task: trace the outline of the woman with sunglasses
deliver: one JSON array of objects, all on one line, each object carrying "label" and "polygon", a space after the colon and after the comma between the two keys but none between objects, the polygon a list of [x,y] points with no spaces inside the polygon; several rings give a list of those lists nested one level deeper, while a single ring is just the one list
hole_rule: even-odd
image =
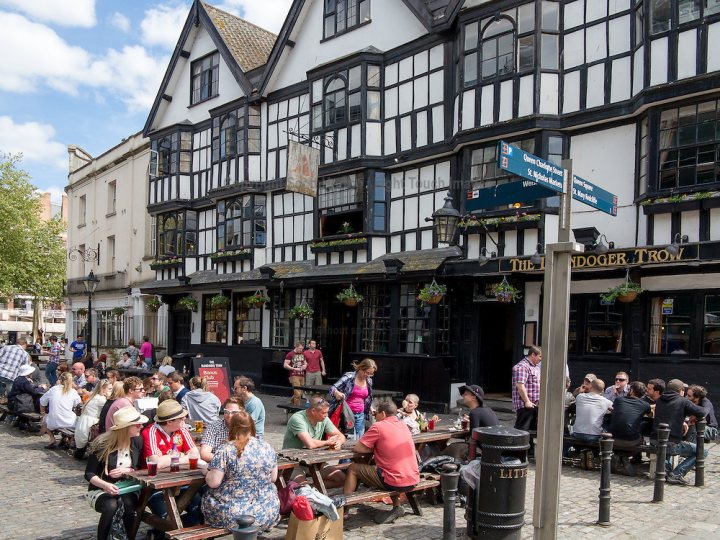
[{"label": "woman with sunglasses", "polygon": [[116,484],[123,476],[139,468],[142,451],[142,439],[138,437],[143,424],[149,420],[140,414],[131,405],[117,410],[113,416],[113,425],[109,431],[99,436],[90,446],[90,451],[84,477],[89,481],[87,499],[91,507],[101,514],[97,529],[97,539],[104,540],[110,537],[113,517],[121,505],[123,510],[122,519],[126,533],[132,530],[135,519],[135,511],[138,501],[137,493],[120,494]]},{"label": "woman with sunglasses", "polygon": [[116,411],[127,406],[134,406],[134,402],[144,396],[145,390],[143,382],[140,378],[133,376],[124,379],[123,386],[125,392],[125,396],[118,399],[113,403],[108,411],[105,423],[105,429],[108,431],[113,424],[113,416]]}]

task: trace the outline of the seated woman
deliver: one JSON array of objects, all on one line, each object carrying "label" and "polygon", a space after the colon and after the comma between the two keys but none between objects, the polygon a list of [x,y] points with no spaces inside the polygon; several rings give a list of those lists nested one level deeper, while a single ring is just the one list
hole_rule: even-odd
[{"label": "seated woman", "polygon": [[135,511],[138,501],[138,493],[119,494],[115,484],[122,476],[139,468],[142,448],[141,440],[138,436],[143,423],[149,419],[141,415],[131,406],[120,408],[113,416],[114,424],[110,430],[97,438],[92,444],[85,472],[85,477],[89,484],[87,497],[91,507],[101,514],[97,529],[97,539],[104,540],[110,537],[112,520],[120,504],[124,505],[122,518],[126,533],[132,530],[135,518]]},{"label": "seated woman", "polygon": [[[397,418],[407,425],[413,435],[419,434],[421,431],[420,420],[424,419],[424,415],[418,410],[419,402],[419,397],[415,394],[408,394],[402,404],[402,408],[397,411]],[[437,415],[436,415],[431,418],[431,420],[438,421],[439,419]]]},{"label": "seated woman", "polygon": [[190,391],[183,396],[181,401],[182,407],[188,411],[190,420],[195,421],[199,420],[206,424],[212,423],[218,419],[221,406],[220,400],[211,392],[207,391],[207,380],[203,377],[196,376],[190,379]]},{"label": "seated woman", "polygon": [[160,367],[158,368],[160,372],[164,374],[166,377],[175,371],[175,369],[172,364],[173,364],[173,360],[171,356],[165,356],[162,361]]},{"label": "seated woman", "polygon": [[[17,375],[8,394],[8,408],[11,413],[35,413],[39,412],[39,397],[44,394],[46,389],[42,386],[35,385],[31,378],[34,371],[33,365],[25,364],[20,367]],[[20,419],[19,427],[28,427],[27,421]]]},{"label": "seated woman", "polygon": [[250,515],[255,518],[254,524],[263,532],[278,524],[279,518],[279,500],[274,482],[278,476],[276,451],[266,442],[255,438],[255,425],[250,415],[243,410],[232,415],[229,426],[228,443],[221,446],[216,452],[206,472],[206,482],[209,489],[203,497],[201,509],[207,523],[213,526],[226,528],[235,527],[240,516]]},{"label": "seated woman", "polygon": [[88,441],[91,427],[99,422],[99,418],[101,411],[112,391],[112,386],[106,379],[98,382],[82,409],[81,416],[77,418],[75,429],[75,441],[76,449],[73,455],[76,459],[83,459]]},{"label": "seated woman", "polygon": [[[74,429],[77,417],[74,408],[81,403],[81,398],[73,386],[73,377],[71,372],[65,372],[59,378],[59,382],[44,394],[40,399],[41,414],[45,415],[43,422],[43,430],[49,436],[50,444],[45,447],[51,449],[58,447],[52,431],[63,428]],[[46,411],[49,405],[49,413],[46,414]]]},{"label": "seated woman", "polygon": [[111,393],[101,410],[99,416],[99,427],[100,433],[104,433],[106,430],[106,420],[108,412],[113,403],[118,399],[125,397],[125,392],[123,383],[120,381],[113,382]]},{"label": "seated woman", "polygon": [[125,369],[134,367],[134,363],[128,352],[124,351],[122,354],[122,358],[116,364],[117,368]]}]

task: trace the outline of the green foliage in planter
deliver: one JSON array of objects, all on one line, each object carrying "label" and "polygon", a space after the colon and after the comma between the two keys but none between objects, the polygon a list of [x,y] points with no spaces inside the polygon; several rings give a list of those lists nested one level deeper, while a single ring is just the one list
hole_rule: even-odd
[{"label": "green foliage in planter", "polygon": [[196,312],[198,308],[198,301],[192,297],[189,296],[181,298],[178,302],[178,306],[187,311]]},{"label": "green foliage in planter", "polygon": [[210,258],[214,260],[217,259],[230,258],[232,257],[251,254],[252,251],[249,249],[239,249],[235,250],[223,250],[216,253],[210,255]]},{"label": "green foliage in planter", "polygon": [[266,296],[261,292],[257,292],[251,296],[244,298],[243,302],[250,307],[261,306],[270,301],[270,298]]},{"label": "green foliage in planter", "polygon": [[419,292],[417,298],[421,301],[423,305],[430,303],[439,296],[444,296],[447,291],[447,286],[442,284],[436,283],[434,279],[430,284],[424,285]]},{"label": "green foliage in planter", "polygon": [[289,319],[308,319],[312,317],[314,312],[312,308],[304,303],[293,307],[289,311]]},{"label": "green foliage in planter", "polygon": [[227,308],[230,304],[230,298],[220,294],[214,296],[210,299],[209,303],[212,308]]},{"label": "green foliage in planter", "polygon": [[79,308],[76,313],[80,317],[87,317],[88,313],[88,312],[87,308]]},{"label": "green foliage in planter", "polygon": [[152,312],[157,312],[160,308],[162,305],[162,301],[156,296],[154,296],[146,300],[145,304],[147,308],[148,309]]},{"label": "green foliage in planter", "polygon": [[505,302],[514,302],[522,298],[522,293],[520,289],[514,286],[505,279],[501,282],[493,285],[492,290],[493,295],[499,300]]},{"label": "green foliage in planter", "polygon": [[364,296],[358,292],[351,284],[349,287],[343,290],[336,295],[337,300],[341,302],[348,300],[356,300],[357,302],[361,302],[364,300]]},{"label": "green foliage in planter", "polygon": [[614,302],[619,296],[623,296],[632,293],[636,293],[638,294],[643,292],[643,290],[639,284],[627,280],[615,287],[610,288],[607,293],[601,295],[601,299],[605,302]]},{"label": "green foliage in planter", "polygon": [[122,316],[125,312],[125,308],[123,307],[113,307],[111,311],[112,315],[116,317]]}]

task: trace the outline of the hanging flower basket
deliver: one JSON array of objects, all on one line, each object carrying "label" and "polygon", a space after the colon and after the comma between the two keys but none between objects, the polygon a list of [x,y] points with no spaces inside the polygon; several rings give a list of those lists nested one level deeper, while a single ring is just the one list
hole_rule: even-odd
[{"label": "hanging flower basket", "polygon": [[417,297],[417,299],[421,301],[421,306],[439,304],[442,300],[447,291],[447,286],[439,284],[434,280],[430,283],[422,287]]},{"label": "hanging flower basket", "polygon": [[289,319],[293,320],[297,319],[302,320],[312,318],[314,312],[312,308],[303,302],[302,304],[292,307],[289,311]]},{"label": "hanging flower basket", "polygon": [[148,310],[152,312],[157,312],[160,308],[162,306],[162,302],[157,296],[153,296],[146,301],[145,304]]},{"label": "hanging flower basket", "polygon": [[522,298],[522,293],[518,288],[509,283],[504,276],[502,281],[492,287],[492,293],[500,303],[511,303]]},{"label": "hanging flower basket", "polygon": [[125,312],[125,308],[121,307],[114,307],[116,308],[112,308],[111,313],[113,316],[118,317],[122,316]]},{"label": "hanging flower basket", "polygon": [[180,299],[177,303],[178,307],[186,311],[196,312],[198,308],[198,301],[192,297],[184,297]]},{"label": "hanging flower basket", "polygon": [[643,290],[640,285],[631,281],[627,276],[625,282],[618,286],[610,288],[607,293],[600,296],[602,300],[607,303],[611,303],[616,300],[625,303],[633,302]]},{"label": "hanging flower basket", "polygon": [[264,293],[259,290],[257,290],[254,294],[248,297],[244,298],[243,302],[249,307],[259,307],[264,305],[270,301],[270,298],[265,295]]},{"label": "hanging flower basket", "polygon": [[231,299],[221,294],[219,294],[212,297],[209,302],[211,307],[221,309],[227,309],[230,305]]},{"label": "hanging flower basket", "polygon": [[77,313],[78,317],[84,318],[87,317],[88,313],[88,312],[87,308],[79,308],[76,313]]},{"label": "hanging flower basket", "polygon": [[358,303],[364,301],[364,296],[357,292],[351,283],[351,285],[336,295],[337,300],[343,302],[346,306],[353,307],[357,306]]}]

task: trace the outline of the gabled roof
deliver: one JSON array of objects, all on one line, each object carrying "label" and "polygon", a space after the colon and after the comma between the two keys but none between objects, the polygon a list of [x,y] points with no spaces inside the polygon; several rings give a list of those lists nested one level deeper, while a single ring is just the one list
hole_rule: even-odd
[{"label": "gabled roof", "polygon": [[172,75],[193,27],[203,25],[217,47],[220,54],[232,73],[236,81],[246,95],[252,95],[253,87],[245,73],[260,66],[267,62],[277,37],[276,35],[233,15],[216,8],[200,0],[194,0],[177,44],[174,50],[143,130],[143,135],[147,137],[171,79]]},{"label": "gabled roof", "polygon": [[239,66],[245,73],[266,63],[277,38],[277,35],[251,23],[203,2],[201,2],[212,22]]},{"label": "gabled roof", "polygon": [[[452,23],[462,5],[464,0],[402,0],[408,8],[425,27],[429,31],[438,31],[447,29]],[[293,0],[292,4],[269,57],[264,71],[260,93],[263,95],[285,47],[290,40],[290,36],[307,0]]]}]

